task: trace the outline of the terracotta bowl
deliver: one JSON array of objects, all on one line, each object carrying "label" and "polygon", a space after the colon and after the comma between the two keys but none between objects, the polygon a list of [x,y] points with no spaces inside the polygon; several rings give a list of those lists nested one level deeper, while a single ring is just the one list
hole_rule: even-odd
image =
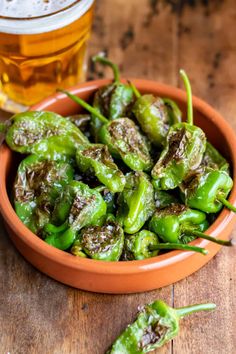
[{"label": "terracotta bowl", "polygon": [[[195,240],[191,244],[206,248],[209,252],[208,256],[184,251],[174,251],[155,257],[141,261],[119,262],[107,262],[88,259],[78,258],[70,254],[52,247],[43,241],[26,228],[18,218],[11,204],[9,197],[11,187],[16,171],[18,155],[11,152],[7,146],[3,145],[0,151],[0,209],[10,236],[13,242],[22,255],[32,264],[42,272],[59,281],[74,287],[95,292],[112,293],[127,293],[140,292],[158,288],[171,284],[188,276],[203,266],[220,250],[220,246],[202,239]],[[220,114],[200,99],[193,97],[195,123],[203,129],[211,143],[231,162],[232,174],[234,181],[234,187],[229,197],[231,203],[236,205],[236,141],[234,132]],[[151,92],[156,95],[169,97],[176,100],[185,114],[186,96],[182,90],[154,82],[142,80],[133,80],[138,89],[143,93]],[[77,113],[81,109],[63,94],[55,94],[32,108],[32,110],[47,110],[56,112],[62,115],[69,115]],[[206,233],[216,237],[227,239],[231,233],[235,220],[235,214],[224,209]],[[109,82],[109,80],[98,80],[79,85],[69,90],[86,100],[91,98],[95,90]]]}]

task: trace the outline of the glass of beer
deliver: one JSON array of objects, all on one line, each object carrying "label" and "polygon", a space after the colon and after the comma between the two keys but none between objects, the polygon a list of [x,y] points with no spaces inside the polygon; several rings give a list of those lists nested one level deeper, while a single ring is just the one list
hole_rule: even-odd
[{"label": "glass of beer", "polygon": [[94,0],[0,0],[0,107],[5,110],[13,112],[18,112],[26,109],[54,92],[58,87],[63,88],[73,85],[85,79],[85,63],[86,43],[89,37],[91,28]]}]

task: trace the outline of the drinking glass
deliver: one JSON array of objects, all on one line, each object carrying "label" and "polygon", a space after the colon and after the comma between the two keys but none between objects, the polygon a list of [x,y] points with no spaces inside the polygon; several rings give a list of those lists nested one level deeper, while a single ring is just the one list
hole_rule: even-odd
[{"label": "drinking glass", "polygon": [[86,44],[90,35],[94,4],[94,0],[0,0],[0,107],[5,110],[13,112],[22,111],[51,94],[59,87],[64,88],[84,80],[85,76],[85,62]]}]

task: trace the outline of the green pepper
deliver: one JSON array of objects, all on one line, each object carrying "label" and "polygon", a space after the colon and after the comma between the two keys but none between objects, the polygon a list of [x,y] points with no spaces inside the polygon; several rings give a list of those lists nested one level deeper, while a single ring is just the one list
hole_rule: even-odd
[{"label": "green pepper", "polygon": [[[133,93],[132,88],[128,85],[121,83],[120,78],[119,70],[116,64],[113,63],[109,60],[102,56],[94,56],[92,61],[101,63],[103,65],[107,65],[111,67],[113,71],[114,76],[114,80],[112,83],[105,86],[97,90],[94,97],[93,103],[93,107],[100,113],[106,117],[110,120],[112,120],[126,116],[129,112],[130,105],[132,104],[133,98]],[[102,125],[101,121],[97,117],[96,115],[92,115],[92,120],[91,124],[92,132],[95,138],[96,143],[98,140],[98,132]]]},{"label": "green pepper", "polygon": [[114,162],[110,154],[107,146],[102,144],[90,144],[86,145],[80,145],[77,150],[76,157],[77,164],[80,170],[84,173],[95,174],[99,181],[105,185],[110,191],[114,193],[122,191],[124,187],[125,183],[125,178],[122,172],[118,168]]},{"label": "green pepper", "polygon": [[197,237],[209,240],[215,243],[227,246],[232,246],[232,242],[218,239],[202,233],[208,228],[208,224],[206,220],[206,214],[198,210],[194,210],[189,208],[184,205],[180,204],[172,204],[162,209],[157,209],[153,215],[149,223],[149,229],[153,232],[157,234],[164,242],[175,243],[187,243],[191,241]]},{"label": "green pepper", "polygon": [[148,176],[143,172],[131,172],[126,175],[126,183],[123,192],[119,195],[118,200],[118,220],[123,224],[125,233],[132,234],[138,232],[149,218],[150,218],[155,210],[154,195],[154,190]]},{"label": "green pepper", "polygon": [[100,113],[94,108],[80,98],[64,90],[59,90],[65,93],[66,95],[79,104],[91,113],[97,116],[103,124],[103,125],[99,132],[99,141],[104,144],[107,145],[109,150],[113,157],[122,159],[125,164],[131,169],[135,171],[149,171],[153,165],[151,157],[149,151],[149,147],[147,142],[144,136],[140,133],[139,129],[131,119],[127,118],[119,118],[113,121],[109,121]]},{"label": "green pepper", "polygon": [[55,224],[49,223],[44,227],[45,241],[55,247],[64,250],[70,248],[75,240],[78,233],[82,228],[91,225],[96,225],[99,221],[106,213],[106,205],[100,193],[94,189],[90,189],[88,186],[81,182],[73,181],[67,185],[55,206],[53,213],[52,220]]},{"label": "green pepper", "polygon": [[206,143],[206,138],[204,132],[198,127],[193,125],[193,117],[192,96],[190,84],[184,71],[182,69],[180,73],[184,81],[186,87],[188,99],[188,123],[177,123],[170,127],[166,140],[166,145],[151,173],[154,180],[155,188],[164,190],[173,189],[180,185],[180,184],[192,170],[195,170],[201,163],[205,149]]},{"label": "green pepper", "polygon": [[203,156],[202,165],[208,168],[211,168],[215,170],[220,170],[229,173],[229,164],[225,158],[207,141],[206,146],[206,148],[205,152]]},{"label": "green pepper", "polygon": [[182,197],[186,205],[203,211],[207,213],[217,213],[222,209],[223,205],[232,211],[236,212],[236,207],[230,204],[226,199],[234,183],[228,173],[223,170],[214,170],[207,168],[202,168],[191,175],[181,184],[180,188],[182,193]]},{"label": "green pepper", "polygon": [[198,304],[175,309],[169,306],[164,302],[160,300],[157,300],[140,308],[136,319],[132,324],[128,325],[124,332],[119,336],[107,352],[107,354],[142,354],[147,353],[161,347],[176,336],[179,334],[179,320],[184,317],[195,312],[214,310],[217,306],[212,303]]},{"label": "green pepper", "polygon": [[181,121],[181,117],[182,115],[176,103],[169,99],[163,99],[150,94],[141,95],[131,82],[131,87],[132,87],[137,98],[132,110],[143,131],[154,145],[161,146],[165,144],[166,137],[170,126],[176,123]]},{"label": "green pepper", "polygon": [[152,257],[157,256],[160,250],[175,250],[179,249],[180,250],[191,251],[201,253],[205,255],[209,252],[203,248],[183,244],[169,243],[160,243],[156,234],[150,231],[146,230],[142,230],[136,234],[130,235],[126,235],[125,237],[124,250],[123,248],[122,260],[128,261],[133,260],[140,260]]},{"label": "green pepper", "polygon": [[122,227],[115,221],[110,219],[102,226],[89,226],[85,228],[81,231],[80,240],[81,245],[83,252],[93,259],[107,261],[118,261],[121,255],[123,249],[124,241],[124,233]]},{"label": "green pepper", "polygon": [[167,109],[168,113],[168,119],[169,125],[174,125],[172,124],[178,123],[182,121],[182,113],[179,107],[176,102],[168,98],[164,98],[166,97],[162,98],[162,99]]},{"label": "green pepper", "polygon": [[33,232],[39,235],[45,224],[49,222],[54,206],[55,200],[61,193],[63,189],[69,182],[73,180],[73,168],[67,163],[59,161],[53,161],[45,160],[35,155],[30,155],[23,160],[22,160],[18,168],[17,174],[14,185],[14,204],[16,213],[23,223]]},{"label": "green pepper", "polygon": [[135,234],[125,236],[124,248],[123,252],[122,259],[126,261],[133,260],[140,260],[156,256],[158,254],[158,250],[153,250],[155,251],[150,250],[150,246],[157,246],[159,243],[157,235],[147,230],[143,230]]},{"label": "green pepper", "polygon": [[100,141],[108,146],[109,150],[113,156],[117,158],[121,158],[126,165],[133,171],[149,171],[152,167],[153,163],[149,152],[149,148],[144,136],[142,136],[138,128],[132,120],[128,118],[120,118],[112,121],[102,127],[99,133]]},{"label": "green pepper", "polygon": [[75,125],[56,113],[50,112],[28,111],[14,115],[11,119],[11,124],[6,133],[6,141],[9,147],[13,150],[21,153],[28,154],[32,153],[47,158],[59,159],[60,161],[66,155],[72,157],[75,155],[76,145],[86,143],[89,141]]}]

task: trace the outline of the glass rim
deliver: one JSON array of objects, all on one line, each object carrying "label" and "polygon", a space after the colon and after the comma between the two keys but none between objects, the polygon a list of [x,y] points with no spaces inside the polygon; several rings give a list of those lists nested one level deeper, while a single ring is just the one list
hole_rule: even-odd
[{"label": "glass rim", "polygon": [[55,11],[48,14],[47,14],[40,16],[24,17],[18,18],[20,17],[14,17],[4,16],[0,15],[0,20],[15,21],[27,21],[39,19],[47,18],[63,12],[68,10],[75,6],[79,3],[85,3],[89,1],[90,0],[75,0],[74,2],[69,5],[64,7],[60,10]]},{"label": "glass rim", "polygon": [[82,17],[94,4],[95,0],[76,0],[76,1],[60,10],[47,14],[40,16],[18,18],[10,17],[6,17],[0,16],[0,33],[12,34],[17,35],[26,35],[39,34],[53,31],[58,30],[72,23]]}]

